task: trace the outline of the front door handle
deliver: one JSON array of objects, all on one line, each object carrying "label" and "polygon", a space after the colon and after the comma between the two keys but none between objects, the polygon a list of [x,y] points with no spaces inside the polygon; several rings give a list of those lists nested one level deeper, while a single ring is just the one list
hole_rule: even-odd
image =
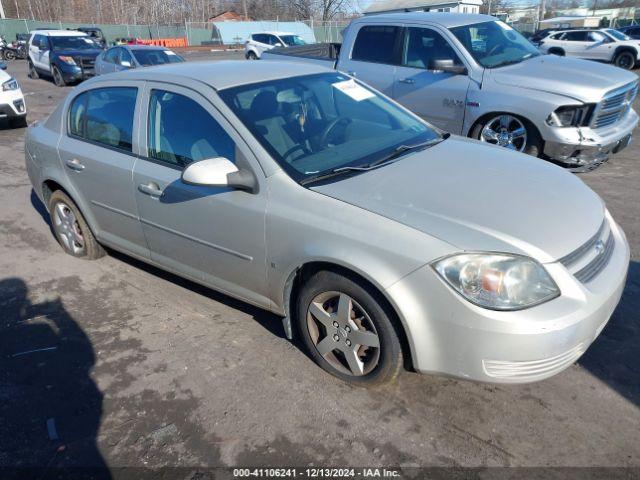
[{"label": "front door handle", "polygon": [[85,169],[85,165],[82,164],[78,159],[74,158],[75,159],[67,160],[66,163],[67,167],[75,171],[81,171]]},{"label": "front door handle", "polygon": [[415,82],[415,80],[410,78],[405,78],[398,80],[401,83],[410,84],[414,84]]},{"label": "front door handle", "polygon": [[160,197],[158,196],[161,196],[163,192],[157,184],[153,182],[149,182],[145,184],[139,184],[138,189],[139,191],[148,195]]}]

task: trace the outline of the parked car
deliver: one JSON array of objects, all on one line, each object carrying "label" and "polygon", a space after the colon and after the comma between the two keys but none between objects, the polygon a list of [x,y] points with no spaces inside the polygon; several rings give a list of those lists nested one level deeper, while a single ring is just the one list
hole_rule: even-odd
[{"label": "parked car", "polygon": [[103,32],[100,28],[96,27],[78,27],[76,30],[87,34],[92,40],[103,48],[107,48],[107,43],[106,38]]},{"label": "parked car", "polygon": [[[630,106],[637,91],[637,75],[613,67],[574,59],[545,56],[507,24],[485,15],[413,12],[367,16],[353,21],[348,27],[338,56],[323,57],[321,45],[314,46],[314,53],[307,47],[294,47],[264,52],[264,58],[321,64],[334,67],[371,85],[435,125],[447,131],[544,158],[550,158],[576,169],[591,169],[627,146],[639,118]],[[333,44],[329,52],[339,51]]]},{"label": "parked car", "polygon": [[640,39],[640,25],[631,25],[629,26],[628,26],[617,28],[618,31],[624,34],[632,39],[636,40]]},{"label": "parked car", "polygon": [[639,42],[616,30],[608,28],[596,29],[598,30],[578,29],[554,33],[545,38],[539,43],[539,47],[542,52],[562,56],[569,56],[578,58],[608,62],[624,69],[630,70],[634,68],[640,58],[640,42]]},{"label": "parked car", "polygon": [[245,43],[245,58],[252,60],[256,60],[260,58],[263,52],[276,47],[283,47],[301,45],[305,45],[306,43],[301,37],[292,33],[282,32],[264,32],[251,34],[249,38]]},{"label": "parked car", "polygon": [[51,76],[56,85],[61,87],[70,83],[79,82],[94,75],[94,66],[96,57],[102,52],[102,48],[91,39],[87,34],[78,31],[56,30],[37,30],[32,32],[28,48],[28,59],[29,77],[36,79],[41,75]]},{"label": "parked car", "polygon": [[95,67],[96,75],[111,73],[118,71],[149,66],[184,62],[184,58],[169,49],[164,47],[137,45],[125,45],[121,46],[114,46],[103,52],[97,57]]},{"label": "parked car", "polygon": [[48,119],[27,129],[25,149],[27,171],[38,198],[47,206],[55,234],[63,249],[72,256],[91,259],[103,256],[105,245],[283,316],[287,337],[295,333],[320,367],[347,381],[367,385],[393,380],[403,366],[403,355],[416,370],[490,382],[529,382],[555,375],[579,358],[603,329],[621,297],[629,261],[629,245],[601,199],[577,177],[556,166],[507,149],[502,149],[446,134],[363,83],[319,65],[285,62],[229,62],[176,64],[98,76],[74,89]]},{"label": "parked car", "polygon": [[6,64],[0,61],[0,120],[5,120],[9,122],[10,126],[15,127],[27,127],[27,111],[24,97],[19,84],[17,80],[9,75],[6,71]]}]

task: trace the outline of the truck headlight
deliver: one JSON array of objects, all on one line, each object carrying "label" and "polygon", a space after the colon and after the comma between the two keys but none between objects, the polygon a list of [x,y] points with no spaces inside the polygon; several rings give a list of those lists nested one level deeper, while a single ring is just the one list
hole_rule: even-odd
[{"label": "truck headlight", "polygon": [[546,118],[546,123],[551,126],[560,127],[583,126],[588,125],[593,107],[592,103],[587,105],[575,106],[564,106],[557,109]]},{"label": "truck headlight", "polygon": [[527,308],[555,298],[560,294],[558,287],[541,264],[530,258],[516,255],[491,253],[464,253],[450,256],[437,261],[432,265],[435,270],[448,284],[468,301],[481,307],[496,310],[517,310]]},{"label": "truck headlight", "polygon": [[69,65],[76,65],[76,63],[72,56],[59,56],[58,58],[65,63],[66,63]]},{"label": "truck headlight", "polygon": [[10,78],[10,79],[3,83],[2,86],[2,91],[6,91],[17,90],[20,88],[18,83],[14,78]]}]

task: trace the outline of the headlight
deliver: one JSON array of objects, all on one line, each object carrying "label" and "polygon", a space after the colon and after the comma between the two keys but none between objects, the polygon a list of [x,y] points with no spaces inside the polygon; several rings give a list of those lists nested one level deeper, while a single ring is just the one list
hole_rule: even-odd
[{"label": "headlight", "polygon": [[560,291],[542,265],[531,258],[506,254],[477,253],[457,254],[440,260],[433,264],[434,269],[445,281],[466,299],[472,303],[485,308],[497,310],[514,310],[523,309],[552,299],[559,295]]},{"label": "headlight", "polygon": [[12,78],[2,84],[2,91],[6,91],[17,90],[20,88],[18,82],[14,79]]},{"label": "headlight", "polygon": [[548,125],[558,127],[584,126],[589,123],[593,105],[589,104],[590,105],[574,106],[564,106],[559,108],[549,115],[546,121]]},{"label": "headlight", "polygon": [[76,63],[72,56],[59,56],[59,59],[64,62],[70,65],[76,65]]}]

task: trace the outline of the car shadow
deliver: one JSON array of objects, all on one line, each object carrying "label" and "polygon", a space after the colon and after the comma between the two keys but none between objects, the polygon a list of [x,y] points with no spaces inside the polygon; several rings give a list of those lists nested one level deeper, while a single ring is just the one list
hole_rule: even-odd
[{"label": "car shadow", "polygon": [[632,261],[630,265],[625,288],[620,302],[609,322],[601,334],[577,363],[635,405],[640,407],[640,262]]},{"label": "car shadow", "polygon": [[60,299],[33,303],[30,298],[28,285],[19,277],[0,278],[0,305],[3,311],[0,326],[0,431],[4,432],[0,437],[0,463],[3,467],[3,473],[18,478],[72,477],[81,469],[97,479],[110,479],[111,475],[96,443],[102,413],[103,396],[90,375],[95,362],[94,350],[90,339],[69,313]]}]

